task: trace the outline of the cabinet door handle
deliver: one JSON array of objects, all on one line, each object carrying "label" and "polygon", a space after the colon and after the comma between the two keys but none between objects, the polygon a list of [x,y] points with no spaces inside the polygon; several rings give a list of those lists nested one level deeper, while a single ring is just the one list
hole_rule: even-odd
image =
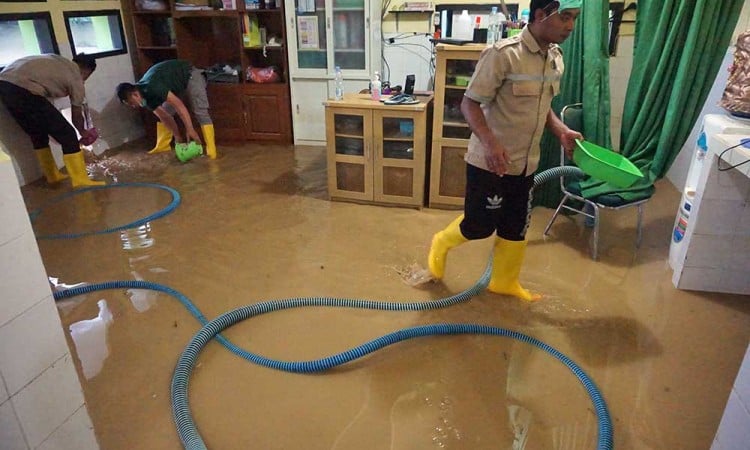
[{"label": "cabinet door handle", "polygon": [[296,106],[296,114],[299,114],[300,113],[300,109],[299,104],[294,105]]},{"label": "cabinet door handle", "polygon": [[368,16],[366,19],[366,28],[369,29],[370,27],[370,19]]},{"label": "cabinet door handle", "polygon": [[329,29],[331,28],[330,19],[330,17],[328,17],[326,18],[327,28]]}]

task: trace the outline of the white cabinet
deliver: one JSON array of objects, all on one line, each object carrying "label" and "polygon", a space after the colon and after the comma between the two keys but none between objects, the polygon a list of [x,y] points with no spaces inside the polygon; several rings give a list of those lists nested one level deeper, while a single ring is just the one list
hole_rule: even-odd
[{"label": "white cabinet", "polygon": [[356,92],[366,88],[375,70],[380,70],[380,2],[372,0],[286,0],[287,20],[288,51],[291,87],[292,118],[295,144],[324,144],[326,139],[323,101],[333,97],[334,88],[333,83],[335,66],[340,66],[344,75],[345,92]]}]

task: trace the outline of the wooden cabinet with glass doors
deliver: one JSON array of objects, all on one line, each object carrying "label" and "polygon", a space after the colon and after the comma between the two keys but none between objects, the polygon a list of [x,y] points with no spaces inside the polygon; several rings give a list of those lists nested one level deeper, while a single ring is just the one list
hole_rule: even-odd
[{"label": "wooden cabinet with glass doors", "polygon": [[472,75],[481,51],[485,48],[485,44],[469,44],[460,46],[443,44],[437,44],[436,49],[435,103],[434,111],[429,197],[429,207],[457,209],[463,207],[465,188],[465,163],[463,158],[466,152],[471,131],[460,110],[460,105],[469,81]]},{"label": "wooden cabinet with glass doors", "polygon": [[429,133],[428,128],[432,96],[419,97],[421,103],[414,105],[387,105],[370,99],[368,95],[358,94],[346,94],[343,100],[326,102],[326,127],[329,195],[332,199],[420,207],[424,204],[426,155]]}]

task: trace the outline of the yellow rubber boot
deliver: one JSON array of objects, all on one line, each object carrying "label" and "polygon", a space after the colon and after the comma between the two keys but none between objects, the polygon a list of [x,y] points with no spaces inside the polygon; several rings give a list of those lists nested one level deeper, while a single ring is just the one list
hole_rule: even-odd
[{"label": "yellow rubber boot", "polygon": [[526,301],[534,301],[538,300],[542,297],[537,294],[533,294],[521,286],[519,280],[519,276],[525,253],[527,241],[510,241],[498,237],[495,242],[493,258],[493,266],[491,278],[488,287],[489,291],[500,294],[512,295]]},{"label": "yellow rubber boot", "polygon": [[206,153],[210,159],[217,159],[217,152],[215,144],[215,139],[214,128],[213,124],[206,124],[200,126],[203,133],[204,141],[204,146]]},{"label": "yellow rubber boot", "polygon": [[106,185],[106,183],[102,181],[98,181],[90,180],[87,173],[85,160],[82,151],[70,154],[64,154],[63,156],[68,173],[70,176],[73,187]]},{"label": "yellow rubber boot", "polygon": [[50,148],[46,147],[35,151],[37,158],[47,182],[51,184],[57,183],[68,178],[68,175],[61,173],[58,168]]},{"label": "yellow rubber boot", "polygon": [[171,143],[173,135],[170,129],[160,121],[156,123],[156,142],[155,147],[150,150],[147,154],[152,154],[164,152],[171,150]]},{"label": "yellow rubber boot", "polygon": [[437,233],[433,237],[431,247],[428,258],[428,264],[431,275],[436,279],[441,279],[444,275],[444,271],[447,258],[447,254],[450,249],[464,243],[468,240],[462,234],[460,228],[460,224],[464,219],[463,213],[453,221],[443,230]]}]

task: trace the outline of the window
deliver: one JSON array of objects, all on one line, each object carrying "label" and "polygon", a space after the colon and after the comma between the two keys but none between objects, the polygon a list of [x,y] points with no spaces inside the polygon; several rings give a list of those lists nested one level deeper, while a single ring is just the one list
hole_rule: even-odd
[{"label": "window", "polygon": [[119,10],[104,10],[102,11],[69,11],[63,13],[65,20],[68,35],[73,55],[83,53],[97,57],[103,57],[127,53],[122,23]]},{"label": "window", "polygon": [[0,68],[22,57],[47,53],[60,54],[55,40],[49,12],[41,12],[39,13],[5,14],[0,14],[0,53]]}]

